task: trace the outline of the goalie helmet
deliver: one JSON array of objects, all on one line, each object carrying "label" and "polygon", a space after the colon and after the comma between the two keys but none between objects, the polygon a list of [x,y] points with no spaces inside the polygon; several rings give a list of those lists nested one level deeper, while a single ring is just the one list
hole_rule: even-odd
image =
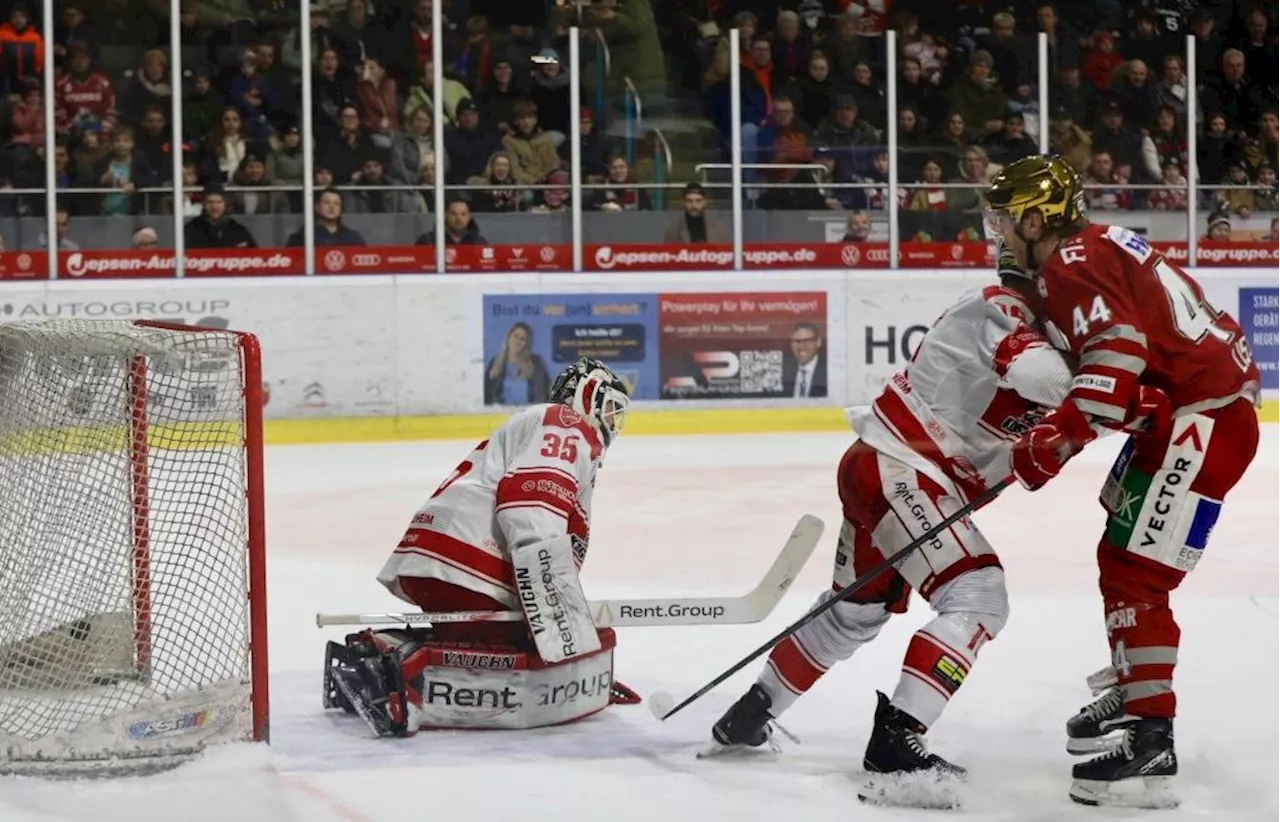
[{"label": "goalie helmet", "polygon": [[550,401],[568,406],[586,420],[598,431],[605,446],[609,446],[614,437],[622,431],[629,402],[626,386],[604,363],[596,359],[583,357],[559,374],[551,387]]}]

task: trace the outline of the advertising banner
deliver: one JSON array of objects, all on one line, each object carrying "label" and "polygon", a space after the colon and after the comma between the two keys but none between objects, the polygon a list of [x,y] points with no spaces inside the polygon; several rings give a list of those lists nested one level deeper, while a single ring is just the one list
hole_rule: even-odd
[{"label": "advertising banner", "polygon": [[0,310],[7,321],[34,321],[44,319],[134,320],[147,319],[222,329],[244,330],[259,336],[267,400],[265,414],[269,418],[384,415],[397,413],[396,351],[393,321],[396,291],[389,287],[374,288],[332,284],[323,288],[299,288],[297,283],[274,279],[264,283],[221,285],[205,281],[156,283],[148,281],[101,283],[11,284],[0,291]]},{"label": "advertising banner", "polygon": [[827,293],[809,292],[666,293],[659,296],[662,399],[757,398],[773,397],[824,398],[829,394],[827,335]]},{"label": "advertising banner", "polygon": [[[687,271],[727,271],[733,269],[733,251],[730,245],[587,244],[582,251],[585,270],[602,272]],[[796,243],[749,243],[744,248],[745,270],[872,270],[889,268],[888,242],[841,243],[816,241]],[[446,271],[453,273],[528,272],[566,272],[572,270],[572,247],[567,244],[495,244],[446,247]],[[434,246],[392,246],[324,247],[316,251],[316,273],[322,275],[396,274],[433,274],[436,270]],[[175,259],[172,250],[83,250],[59,256],[60,279],[145,279],[174,277]],[[186,253],[185,276],[200,277],[303,275],[304,255],[302,248],[205,250]],[[987,242],[910,242],[899,243],[900,266],[907,269],[988,268],[994,264],[991,247]],[[1196,266],[1239,267],[1280,264],[1280,247],[1260,242],[1205,243],[1198,248]],[[0,252],[0,280],[38,280],[47,278],[47,259],[44,252]],[[1152,246],[1177,264],[1188,265],[1187,243],[1151,241]]]},{"label": "advertising banner", "polygon": [[604,361],[627,384],[634,399],[655,399],[658,395],[658,347],[656,295],[603,294],[487,295],[483,297],[484,333],[484,405],[522,405],[546,401],[551,381],[560,371],[584,355]]},{"label": "advertising banner", "polygon": [[1245,333],[1261,373],[1263,388],[1273,390],[1280,388],[1280,374],[1277,370],[1280,359],[1280,340],[1277,335],[1280,330],[1280,288],[1274,287],[1252,288],[1254,287],[1239,288],[1239,310],[1238,319]]},{"label": "advertising banner", "polygon": [[971,274],[904,275],[890,279],[866,279],[849,288],[846,313],[849,318],[847,347],[848,367],[848,399],[851,405],[874,401],[892,375],[904,368],[927,331],[944,311],[968,290],[994,282],[994,277]]}]

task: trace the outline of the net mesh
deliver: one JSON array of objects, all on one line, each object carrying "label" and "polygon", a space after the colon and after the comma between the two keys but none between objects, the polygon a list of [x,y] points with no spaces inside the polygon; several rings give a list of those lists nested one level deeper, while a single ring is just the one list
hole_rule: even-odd
[{"label": "net mesh", "polygon": [[156,329],[118,322],[57,320],[31,324],[0,325],[0,769],[21,770],[19,763],[142,759],[195,751],[214,738],[246,738],[251,734],[248,547],[243,361],[238,336],[230,332]]}]

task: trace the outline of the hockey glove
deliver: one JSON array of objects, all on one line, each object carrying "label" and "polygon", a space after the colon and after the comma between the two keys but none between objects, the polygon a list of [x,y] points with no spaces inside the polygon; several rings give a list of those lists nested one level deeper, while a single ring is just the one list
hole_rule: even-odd
[{"label": "hockey glove", "polygon": [[1125,429],[1129,431],[1138,432],[1158,438],[1164,438],[1171,432],[1173,421],[1173,407],[1169,398],[1161,389],[1140,384],[1130,405],[1129,416]]},{"label": "hockey glove", "polygon": [[1074,403],[1069,400],[1024,434],[1013,446],[1011,454],[1011,472],[1027,490],[1037,490],[1057,475],[1068,460],[1083,449],[1095,436],[1087,418]]}]

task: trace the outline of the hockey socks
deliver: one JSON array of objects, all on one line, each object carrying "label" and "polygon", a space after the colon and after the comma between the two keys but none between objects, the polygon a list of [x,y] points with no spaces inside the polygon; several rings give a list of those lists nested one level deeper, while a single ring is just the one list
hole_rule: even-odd
[{"label": "hockey socks", "polygon": [[932,726],[941,715],[951,697],[959,690],[976,659],[978,650],[990,636],[975,616],[963,614],[946,614],[935,618],[912,637],[905,656],[900,680],[892,700],[893,705],[915,718],[926,727]]}]

